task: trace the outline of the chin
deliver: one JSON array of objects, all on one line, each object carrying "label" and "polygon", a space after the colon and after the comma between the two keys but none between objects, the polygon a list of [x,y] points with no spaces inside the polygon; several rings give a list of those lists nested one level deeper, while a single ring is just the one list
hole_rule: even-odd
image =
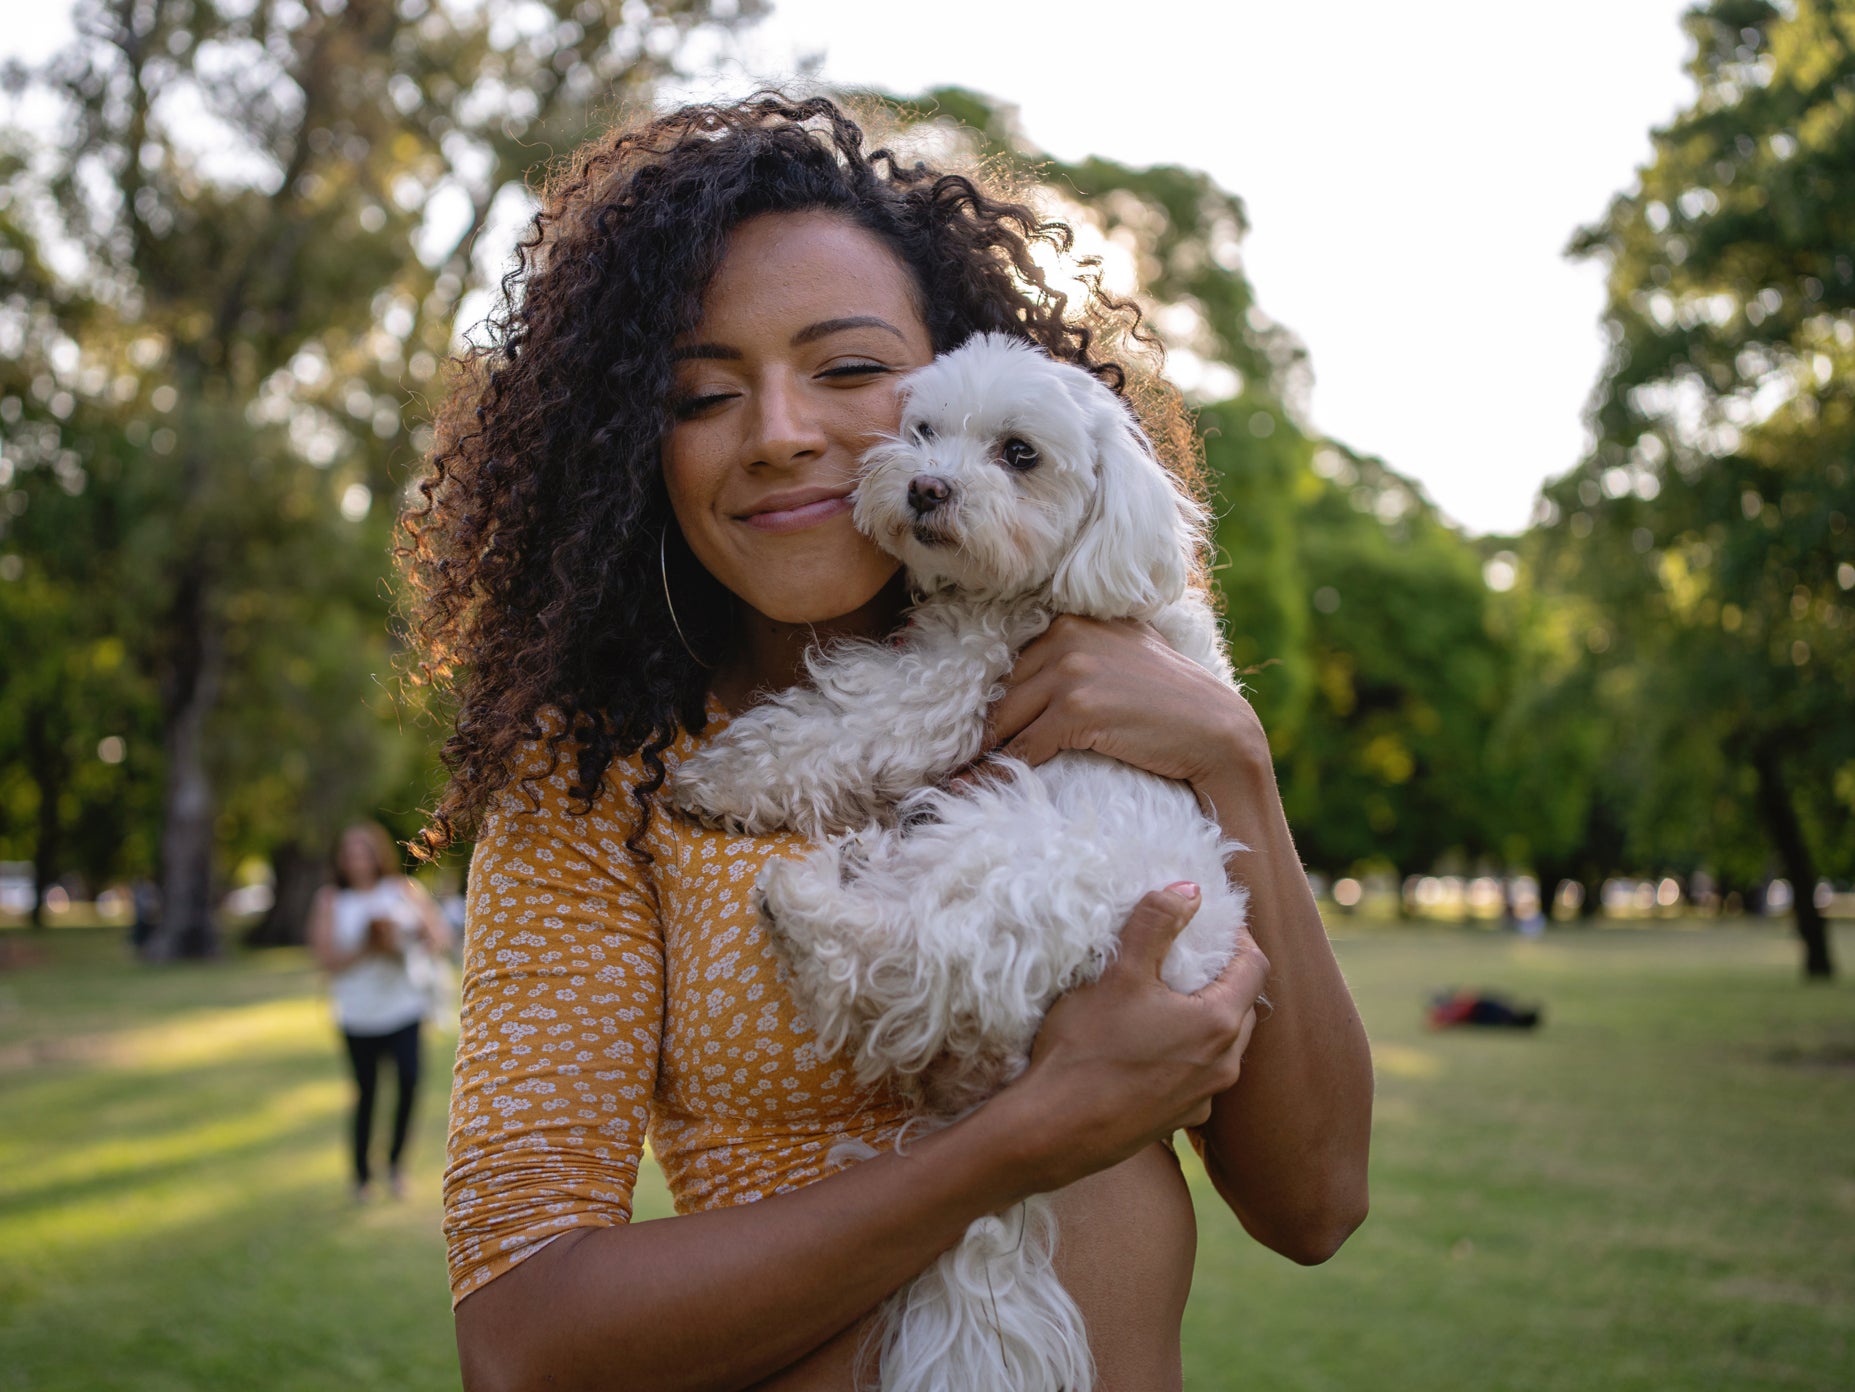
[{"label": "chin", "polygon": [[826,628],[841,625],[860,625],[865,618],[881,621],[898,615],[905,601],[894,581],[899,569],[896,562],[871,548],[871,556],[854,568],[834,567],[822,573],[807,572],[771,591],[737,592],[742,600],[763,617],[777,624]]}]

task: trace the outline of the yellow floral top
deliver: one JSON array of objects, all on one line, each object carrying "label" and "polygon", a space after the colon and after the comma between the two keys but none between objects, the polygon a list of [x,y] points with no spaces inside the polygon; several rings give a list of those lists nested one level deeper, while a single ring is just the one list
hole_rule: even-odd
[{"label": "yellow floral top", "polygon": [[[811,1183],[834,1167],[827,1155],[840,1140],[889,1149],[907,1111],[891,1093],[858,1088],[845,1061],[819,1056],[750,903],[749,891],[768,858],[803,853],[804,843],[793,833],[747,838],[701,828],[656,808],[643,841],[652,861],[642,865],[624,846],[641,816],[629,792],[642,770],[636,758],[615,763],[590,813],[570,813],[571,760],[531,786],[542,800],[538,810],[518,781],[503,791],[485,819],[470,866],[461,1015],[451,1106],[443,1214],[454,1304],[567,1230],[628,1223],[635,1180],[647,1134],[680,1213],[745,1203]],[[547,769],[546,746],[538,741],[522,755],[523,773]],[[685,733],[665,756],[670,765],[696,747]]]}]

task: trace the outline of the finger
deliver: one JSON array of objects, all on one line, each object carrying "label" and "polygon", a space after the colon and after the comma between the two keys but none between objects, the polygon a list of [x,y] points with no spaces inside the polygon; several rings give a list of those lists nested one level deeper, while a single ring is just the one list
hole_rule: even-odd
[{"label": "finger", "polygon": [[1044,632],[1021,649],[1003,682],[1007,690],[1014,690],[1050,674],[1064,658],[1074,654],[1102,653],[1117,628],[1138,628],[1132,621],[1100,620],[1073,615],[1058,615]]},{"label": "finger", "polygon": [[1217,1066],[1218,1073],[1224,1077],[1215,1095],[1220,1095],[1236,1086],[1241,1079],[1245,1059],[1258,1018],[1258,1013],[1253,1009],[1245,1012],[1235,1037],[1222,1053]]},{"label": "finger", "polygon": [[1060,615],[1052,627],[1026,645],[1020,650],[1004,680],[1008,688],[1020,685],[1034,678],[1043,671],[1051,660],[1060,655],[1068,639],[1068,630]]},{"label": "finger", "polygon": [[1016,737],[1043,713],[1055,693],[1055,683],[1044,681],[1008,686],[1004,693],[988,712],[986,733],[987,747],[995,749]]},{"label": "finger", "polygon": [[1032,679],[1069,651],[1085,647],[1098,631],[1108,626],[1105,622],[1074,615],[1057,615],[1046,630],[1021,650],[1007,679],[1008,684],[1016,684]]},{"label": "finger", "polygon": [[1008,782],[1011,776],[1008,770],[983,757],[964,766],[946,779],[944,784],[951,789],[964,789],[977,786]]},{"label": "finger", "polygon": [[1116,967],[1144,979],[1158,980],[1160,968],[1172,944],[1200,906],[1201,896],[1198,886],[1189,882],[1178,882],[1162,890],[1150,892],[1135,905],[1122,930]]},{"label": "finger", "polygon": [[1259,1018],[1258,1011],[1252,1007],[1245,1015],[1233,1048],[1239,1064],[1246,1054]]},{"label": "finger", "polygon": [[1252,937],[1245,933],[1240,935],[1233,955],[1218,977],[1196,993],[1208,1003],[1251,1011],[1266,986],[1270,969],[1269,961]]},{"label": "finger", "polygon": [[1065,737],[1064,725],[1055,714],[1047,709],[1001,745],[998,752],[1035,767],[1047,762],[1065,749],[1086,748],[1087,744]]}]

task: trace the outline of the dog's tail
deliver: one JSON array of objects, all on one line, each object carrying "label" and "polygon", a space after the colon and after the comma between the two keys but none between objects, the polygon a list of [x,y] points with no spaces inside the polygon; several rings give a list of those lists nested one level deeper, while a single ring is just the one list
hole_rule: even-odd
[{"label": "dog's tail", "polygon": [[1039,1194],[1000,1214],[976,1219],[958,1244],[886,1303],[881,1320],[880,1387],[887,1392],[1091,1392],[1094,1370],[1081,1312],[1058,1279],[1053,1262],[1057,1227],[1052,1199]]}]

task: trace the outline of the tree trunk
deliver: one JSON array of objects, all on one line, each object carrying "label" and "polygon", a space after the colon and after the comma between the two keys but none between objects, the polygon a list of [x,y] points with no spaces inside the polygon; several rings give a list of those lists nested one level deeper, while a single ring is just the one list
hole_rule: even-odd
[{"label": "tree trunk", "polygon": [[1804,975],[1809,980],[1831,980],[1835,974],[1825,916],[1815,903],[1816,868],[1774,747],[1762,744],[1754,748],[1752,761],[1757,774],[1757,795],[1761,819],[1772,840],[1791,885],[1794,920],[1805,950]]},{"label": "tree trunk", "polygon": [[1578,877],[1582,895],[1578,911],[1578,918],[1582,921],[1595,920],[1601,913],[1603,906],[1603,886],[1607,877],[1600,872],[1595,873],[1585,872]]},{"label": "tree trunk", "polygon": [[301,945],[307,941],[308,916],[316,893],[327,880],[327,865],[323,856],[305,850],[299,842],[293,840],[281,844],[272,854],[274,889],[273,906],[249,935],[248,942],[254,946]]},{"label": "tree trunk", "polygon": [[50,708],[35,702],[25,714],[25,761],[29,776],[36,786],[39,798],[34,856],[34,899],[29,922],[34,930],[43,929],[46,898],[63,865],[62,824],[59,803],[70,771],[67,753],[54,726]]},{"label": "tree trunk", "polygon": [[214,829],[214,799],[205,759],[206,724],[217,698],[223,659],[220,640],[209,606],[204,577],[196,567],[182,577],[177,591],[172,630],[174,636],[171,664],[164,687],[164,742],[168,763],[164,794],[160,856],[162,911],[160,926],[148,944],[147,956],[154,960],[218,955],[220,943],[212,905]]}]

